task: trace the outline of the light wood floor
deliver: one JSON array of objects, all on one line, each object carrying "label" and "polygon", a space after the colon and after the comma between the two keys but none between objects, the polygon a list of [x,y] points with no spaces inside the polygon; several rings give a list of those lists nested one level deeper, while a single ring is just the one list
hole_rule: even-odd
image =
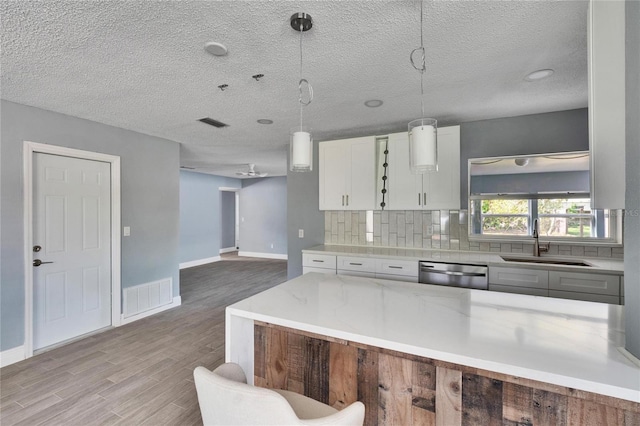
[{"label": "light wood floor", "polygon": [[278,284],[286,280],[286,261],[243,258],[230,254],[223,256],[223,261],[181,271],[181,306],[121,327],[98,334],[43,353],[0,370],[0,424],[4,426],[15,425],[104,425],[108,424],[131,425],[200,425],[201,419],[192,374],[193,369],[200,364],[211,369],[224,362],[224,308],[228,305]]}]

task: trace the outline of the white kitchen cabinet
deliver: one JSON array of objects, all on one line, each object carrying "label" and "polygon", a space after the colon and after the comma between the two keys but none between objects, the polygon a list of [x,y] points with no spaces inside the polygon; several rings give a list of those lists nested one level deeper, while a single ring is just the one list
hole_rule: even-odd
[{"label": "white kitchen cabinet", "polygon": [[489,267],[489,276],[488,280],[489,290],[492,291],[531,295],[538,296],[549,296],[549,272],[546,270],[518,268],[496,267]]},{"label": "white kitchen cabinet", "polygon": [[375,276],[375,259],[366,257],[337,256],[337,267],[338,274],[352,275],[354,274],[343,273],[346,272],[358,272],[365,273],[368,275],[358,275],[361,276]]},{"label": "white kitchen cabinet", "polygon": [[389,210],[419,210],[460,209],[460,126],[438,128],[438,171],[421,174],[412,174],[409,167],[409,145],[407,132],[397,133],[389,135],[388,144],[389,148],[388,163],[388,186],[389,201],[386,207]]},{"label": "white kitchen cabinet", "polygon": [[616,298],[620,298],[620,277],[616,275],[600,274],[551,271],[549,271],[549,289],[559,291],[606,295],[613,296]]},{"label": "white kitchen cabinet", "polygon": [[625,78],[625,1],[590,0],[589,5],[588,28],[588,83],[589,137],[591,169],[591,202],[593,208],[612,209],[623,209],[625,205]]},{"label": "white kitchen cabinet", "polygon": [[375,267],[376,277],[390,279],[395,279],[393,278],[386,278],[389,277],[407,277],[406,281],[418,282],[419,266],[419,261],[400,260],[391,258],[377,258],[375,261]]},{"label": "white kitchen cabinet", "polygon": [[501,267],[489,267],[489,291],[495,291],[579,300],[616,304],[621,304],[620,291],[620,275],[571,272],[551,270]]},{"label": "white kitchen cabinet", "polygon": [[547,270],[537,269],[513,268],[503,267],[489,267],[489,284],[534,288],[543,289],[549,289],[549,273]]},{"label": "white kitchen cabinet", "polygon": [[335,274],[336,272],[336,255],[329,255],[309,253],[303,253],[303,274],[310,272],[330,273]]},{"label": "white kitchen cabinet", "polygon": [[376,195],[375,164],[375,138],[371,136],[358,138],[320,142],[319,147],[319,210],[373,210],[375,206]]},{"label": "white kitchen cabinet", "polygon": [[409,153],[408,132],[389,134],[388,139],[388,164],[387,175],[388,201],[385,208],[388,210],[415,210],[422,209],[422,187],[423,175],[415,174],[411,173],[409,165]]}]

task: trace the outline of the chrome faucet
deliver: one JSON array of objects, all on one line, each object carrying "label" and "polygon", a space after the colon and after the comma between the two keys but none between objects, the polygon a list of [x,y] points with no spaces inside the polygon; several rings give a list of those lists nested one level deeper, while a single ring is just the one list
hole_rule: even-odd
[{"label": "chrome faucet", "polygon": [[533,224],[533,231],[534,245],[533,256],[540,257],[541,252],[548,252],[550,243],[544,244],[541,246],[539,242],[539,222],[538,218],[535,218]]}]

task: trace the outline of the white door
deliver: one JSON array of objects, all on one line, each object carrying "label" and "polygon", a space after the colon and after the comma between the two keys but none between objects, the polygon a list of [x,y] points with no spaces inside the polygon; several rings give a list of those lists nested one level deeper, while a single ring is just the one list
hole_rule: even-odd
[{"label": "white door", "polygon": [[[110,163],[39,153],[34,153],[33,200],[33,247],[33,291],[34,295],[33,342],[34,349],[46,347],[111,325],[111,270]],[[44,263],[36,267],[37,260]]]}]

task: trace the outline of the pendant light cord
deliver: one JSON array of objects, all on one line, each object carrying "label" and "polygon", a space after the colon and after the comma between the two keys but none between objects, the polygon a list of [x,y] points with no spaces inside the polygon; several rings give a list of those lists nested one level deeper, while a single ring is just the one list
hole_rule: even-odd
[{"label": "pendant light cord", "polygon": [[304,106],[302,98],[302,86],[303,55],[302,42],[303,24],[301,20],[300,25],[300,29],[299,31],[300,35],[299,40],[300,60],[300,64],[299,87],[299,92],[300,114],[300,131],[302,131],[303,123],[303,106]]},{"label": "pendant light cord", "polygon": [[[421,0],[420,5],[420,47],[413,50],[410,55],[410,60],[413,67],[421,73],[421,107],[422,119],[425,116],[424,111],[424,74],[426,70],[426,56],[423,39],[423,1]],[[419,67],[416,63],[414,59],[414,54],[419,51],[421,56],[420,58]]]},{"label": "pendant light cord", "polygon": [[[313,99],[313,90],[311,84],[307,80],[302,78],[303,72],[303,55],[302,42],[303,24],[301,20],[299,29],[300,35],[299,43],[300,57],[300,69],[299,92],[300,114],[300,131],[302,131],[303,125],[303,107],[309,105]],[[309,99],[305,102],[303,99],[303,87],[306,83]]]}]

